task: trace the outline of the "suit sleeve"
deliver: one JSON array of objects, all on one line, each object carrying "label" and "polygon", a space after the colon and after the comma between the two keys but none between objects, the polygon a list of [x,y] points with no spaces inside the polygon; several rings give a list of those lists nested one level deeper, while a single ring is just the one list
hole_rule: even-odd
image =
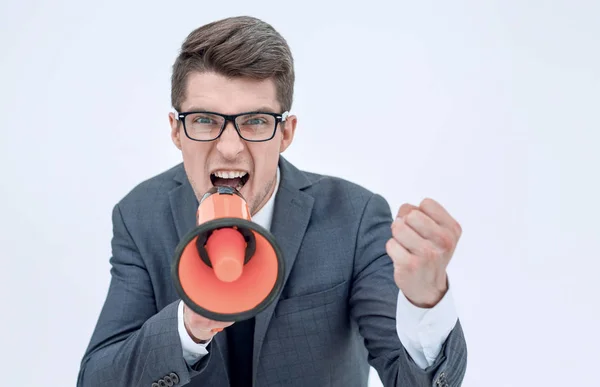
[{"label": "suit sleeve", "polygon": [[111,280],[107,296],[89,344],[85,352],[81,363],[77,381],[77,387],[139,386],[150,387],[154,383],[171,385],[169,381],[178,387],[187,384],[191,378],[202,371],[211,356],[210,352],[200,361],[192,367],[185,360],[178,328],[178,301],[172,303],[161,310],[157,310],[152,284],[142,258],[126,227],[118,204],[112,213],[113,229],[111,267]]},{"label": "suit sleeve", "polygon": [[458,319],[442,345],[438,354],[433,363],[423,369],[413,360],[400,340],[397,331],[396,317],[397,313],[399,290],[393,279],[393,264],[385,249],[386,242],[392,236],[391,227],[392,217],[388,203],[379,195],[375,194],[369,200],[364,209],[357,236],[354,263],[353,283],[350,298],[351,316],[357,323],[367,349],[369,363],[377,372],[385,387],[399,386],[431,387],[444,386],[460,386],[466,370],[467,348],[461,325]]}]

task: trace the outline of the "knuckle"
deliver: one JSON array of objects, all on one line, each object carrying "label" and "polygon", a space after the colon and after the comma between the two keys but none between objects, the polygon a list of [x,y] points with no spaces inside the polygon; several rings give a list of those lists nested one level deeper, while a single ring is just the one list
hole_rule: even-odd
[{"label": "knuckle", "polygon": [[396,248],[394,239],[390,238],[386,243],[385,247],[386,249],[387,254],[393,259],[391,260],[395,260],[396,252]]},{"label": "knuckle", "polygon": [[440,235],[440,241],[441,247],[444,251],[448,251],[452,249],[454,242],[452,236],[445,232]]},{"label": "knuckle", "polygon": [[418,220],[419,216],[419,211],[415,210],[411,210],[405,217],[407,222],[412,223],[413,223]]},{"label": "knuckle", "polygon": [[426,260],[433,260],[437,259],[438,255],[438,254],[437,250],[436,250],[430,246],[424,246],[421,250],[421,256]]},{"label": "knuckle", "polygon": [[420,204],[421,207],[427,208],[431,207],[434,203],[433,199],[427,197],[423,199]]},{"label": "knuckle", "polygon": [[392,235],[396,235],[394,234],[396,233],[399,226],[400,221],[394,221],[391,226],[391,229]]},{"label": "knuckle", "polygon": [[387,254],[391,254],[393,245],[393,239],[389,238],[385,245],[386,251],[389,253]]},{"label": "knuckle", "polygon": [[392,235],[395,237],[399,237],[402,233],[406,226],[405,225],[403,221],[395,221],[392,226]]},{"label": "knuckle", "polygon": [[397,214],[399,215],[397,216],[403,216],[407,214],[413,207],[409,204],[407,203],[405,203],[401,205]]},{"label": "knuckle", "polygon": [[207,320],[201,317],[192,322],[197,329],[208,330],[214,325]]},{"label": "knuckle", "polygon": [[422,265],[420,260],[416,257],[413,257],[413,259],[410,259],[407,265],[407,271],[412,274],[413,273],[417,272],[421,266]]},{"label": "knuckle", "polygon": [[455,234],[459,237],[462,235],[462,227],[459,222],[455,222],[454,227]]}]

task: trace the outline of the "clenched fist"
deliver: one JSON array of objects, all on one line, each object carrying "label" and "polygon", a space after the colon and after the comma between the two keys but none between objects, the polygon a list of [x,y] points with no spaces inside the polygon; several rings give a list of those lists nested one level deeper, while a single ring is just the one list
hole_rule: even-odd
[{"label": "clenched fist", "polygon": [[190,309],[184,303],[183,314],[184,325],[188,334],[195,343],[203,343],[209,340],[217,333],[221,331],[225,328],[232,325],[234,322],[221,322],[208,319],[196,313]]},{"label": "clenched fist", "polygon": [[446,269],[456,247],[462,232],[460,225],[440,204],[431,199],[424,199],[418,207],[408,204],[404,204],[400,207],[396,219],[392,224],[392,236],[386,244],[386,250],[394,264],[394,278],[396,283],[408,300],[418,307],[427,308],[435,306],[445,294],[448,288]]}]

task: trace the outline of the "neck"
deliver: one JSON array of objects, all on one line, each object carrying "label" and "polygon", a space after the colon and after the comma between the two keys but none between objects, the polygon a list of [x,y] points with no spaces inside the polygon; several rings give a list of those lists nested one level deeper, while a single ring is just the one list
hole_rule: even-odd
[{"label": "neck", "polygon": [[258,212],[262,210],[272,197],[274,195],[279,182],[279,168],[277,168],[276,174],[269,185],[267,193],[259,204],[259,205],[255,206],[255,209],[251,210],[252,216],[256,215]]}]

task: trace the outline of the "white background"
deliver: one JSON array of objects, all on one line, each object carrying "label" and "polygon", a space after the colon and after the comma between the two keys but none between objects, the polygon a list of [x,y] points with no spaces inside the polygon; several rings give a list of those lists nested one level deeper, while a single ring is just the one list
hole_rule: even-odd
[{"label": "white background", "polygon": [[[180,162],[180,156],[170,140],[168,120],[171,66],[183,39],[197,26],[226,16],[250,14],[270,22],[287,38],[296,60],[297,82],[293,112],[300,117],[295,143],[284,155],[301,168],[348,178],[386,196],[394,211],[405,201],[416,204],[427,195],[438,200],[460,221],[465,232],[449,269],[457,307],[468,339],[469,361],[464,386],[580,386],[598,383],[599,270],[600,166],[600,4],[592,1],[547,1],[369,2],[204,1],[150,2],[114,1],[2,1],[0,8],[0,166],[1,170],[0,215],[2,322],[0,337],[2,380],[16,386],[74,386],[78,368],[108,288],[112,206],[136,184]],[[374,374],[370,386],[382,385]]]}]

